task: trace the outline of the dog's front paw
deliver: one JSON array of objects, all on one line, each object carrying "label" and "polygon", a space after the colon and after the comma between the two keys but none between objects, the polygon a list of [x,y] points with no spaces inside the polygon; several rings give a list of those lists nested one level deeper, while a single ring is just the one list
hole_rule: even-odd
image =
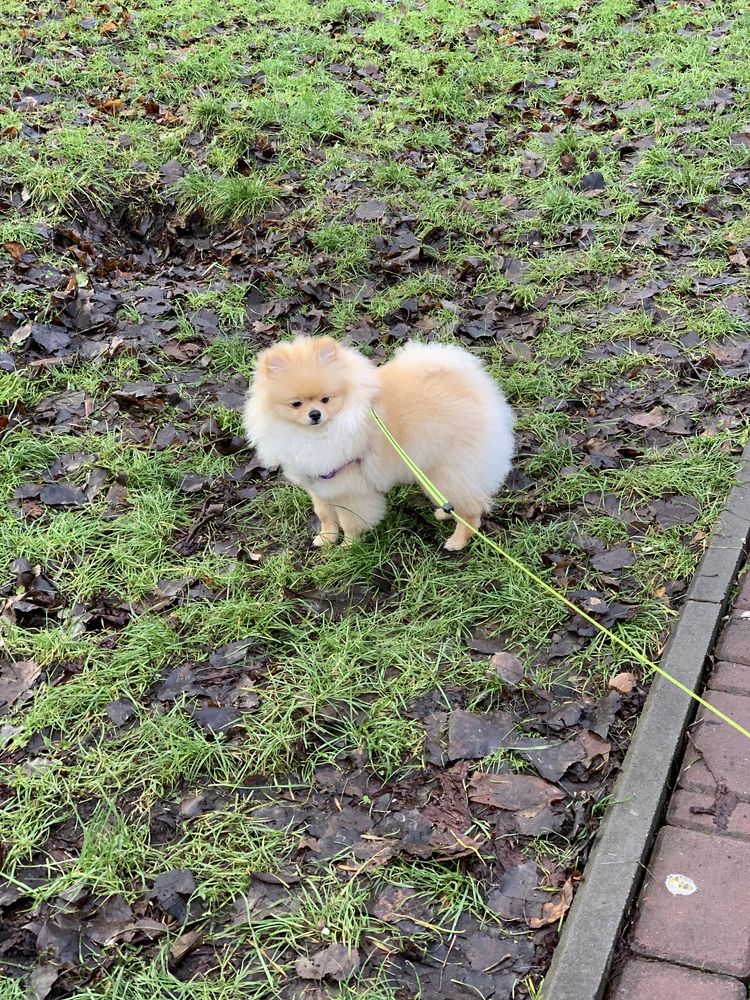
[{"label": "dog's front paw", "polygon": [[312,541],[312,545],[317,548],[333,544],[335,541],[335,537],[331,534],[324,534],[320,533],[314,537]]}]

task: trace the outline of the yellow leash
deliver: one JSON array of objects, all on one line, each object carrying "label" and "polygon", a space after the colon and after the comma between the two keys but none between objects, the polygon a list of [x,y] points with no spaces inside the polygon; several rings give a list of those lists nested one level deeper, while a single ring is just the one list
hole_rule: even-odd
[{"label": "yellow leash", "polygon": [[477,536],[513,566],[522,572],[548,593],[567,606],[628,653],[639,662],[662,676],[699,704],[750,740],[750,732],[719,709],[697,694],[663,668],[646,657],[632,646],[596,620],[507,552],[491,538],[470,524],[456,512],[450,502],[415,463],[399,444],[375,411],[371,410],[372,418],[425,491],[447,513]]}]

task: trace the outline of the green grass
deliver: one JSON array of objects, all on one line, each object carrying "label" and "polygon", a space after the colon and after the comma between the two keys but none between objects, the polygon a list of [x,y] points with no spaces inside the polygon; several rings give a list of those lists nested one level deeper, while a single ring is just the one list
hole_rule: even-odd
[{"label": "green grass", "polygon": [[[633,665],[601,636],[554,664],[538,654],[570,617],[565,609],[478,543],[459,561],[439,553],[441,533],[412,489],[396,490],[387,520],[367,539],[347,550],[309,551],[307,498],[292,487],[256,479],[257,497],[228,503],[193,551],[180,548],[207,497],[181,491],[186,474],[206,475],[217,497],[233,496],[231,473],[251,456],[222,453],[197,426],[211,419],[227,434],[241,434],[239,414],[217,398],[216,388],[250,372],[258,343],[304,327],[343,336],[368,324],[388,353],[390,330],[407,302],[409,332],[451,341],[461,323],[486,314],[496,327],[477,347],[519,414],[521,470],[532,486],[500,495],[493,530],[510,553],[556,587],[606,589],[580,544],[582,536],[634,548],[624,594],[638,612],[615,627],[621,637],[653,658],[676,615],[664,588],[688,579],[733,477],[735,448],[748,432],[733,410],[747,398],[746,377],[711,361],[710,348],[743,336],[745,324],[726,298],[748,292],[746,273],[727,257],[750,240],[748,185],[730,183],[733,171],[747,170],[747,149],[729,138],[747,129],[750,19],[734,2],[640,8],[626,0],[605,0],[589,10],[552,0],[513,3],[367,0],[144,0],[126,14],[86,0],[72,5],[7,0],[0,15],[0,92],[49,95],[0,104],[0,197],[12,207],[0,219],[0,313],[22,324],[55,320],[71,270],[98,292],[118,268],[118,336],[149,320],[141,288],[159,280],[171,289],[164,345],[0,375],[0,408],[13,416],[0,449],[0,565],[23,556],[54,580],[64,605],[41,629],[3,622],[2,647],[15,659],[36,658],[48,676],[10,720],[9,751],[30,749],[21,762],[0,764],[0,783],[10,791],[0,816],[0,839],[9,873],[32,860],[48,865],[50,878],[32,894],[36,906],[82,883],[95,894],[140,899],[159,872],[188,867],[207,911],[202,926],[216,954],[208,977],[190,982],[191,995],[209,1000],[280,997],[290,960],[330,941],[352,944],[385,932],[367,909],[372,894],[385,884],[414,886],[448,929],[465,913],[488,921],[483,884],[465,865],[400,860],[350,879],[331,864],[308,876],[294,912],[248,925],[228,942],[222,916],[255,871],[280,872],[297,854],[300,831],[274,827],[245,788],[262,780],[276,798],[305,792],[319,768],[355,758],[385,781],[413,775],[422,767],[423,728],[405,713],[411,701],[432,691],[462,688],[468,708],[501,707],[509,691],[465,643],[475,628],[503,637],[543,688],[567,676],[581,693],[597,695],[613,672]],[[193,724],[180,705],[162,707],[152,697],[166,671],[252,634],[269,666],[257,685],[258,703],[233,737],[212,738]],[[713,430],[651,448],[613,412],[654,385],[662,393],[696,390],[717,423]],[[126,486],[122,510],[111,516],[105,491],[80,510],[19,517],[13,492],[73,453],[83,456],[68,479],[81,487],[95,470]],[[98,981],[77,990],[76,1000],[143,1000],[184,990],[167,960],[175,931],[148,960],[125,948]],[[182,402],[114,421],[101,417],[119,387],[142,380],[181,385]],[[201,234],[186,266],[158,254],[139,271],[122,257],[123,219],[145,228],[141,243],[161,249],[194,224]],[[114,228],[101,269],[48,235],[94,213]],[[156,842],[151,813],[207,788],[222,789],[227,802]],[[674,494],[700,498],[702,514],[690,527],[627,529],[650,503]],[[73,430],[31,422],[44,401],[70,391],[86,392],[91,410]],[[95,633],[78,629],[75,607],[106,601],[130,609],[125,624]],[[200,580],[215,596],[156,609],[151,602],[158,580]],[[330,617],[314,602],[322,592],[343,608],[347,592],[385,578],[391,588],[368,607]],[[553,838],[523,845],[530,857],[573,868],[586,844]],[[383,975],[367,970],[334,995],[397,1000]],[[54,276],[47,283],[21,280],[12,268],[16,242]],[[655,279],[662,318],[622,303],[626,293]],[[588,463],[591,438],[631,446],[611,467]],[[134,703],[134,724],[117,730],[106,713],[115,698]],[[392,244],[405,231],[422,241],[419,259],[402,262]],[[168,423],[185,432],[186,443],[158,451],[152,435]],[[195,344],[187,379],[164,347]],[[50,839],[64,822],[76,831],[65,852],[50,852]],[[602,172],[606,191],[592,197],[579,186],[592,169]],[[653,238],[638,228],[650,212],[663,220],[665,236]],[[698,280],[729,274],[738,282],[695,293]],[[372,222],[356,210],[370,200],[387,206]],[[537,973],[516,987],[519,998],[537,996]],[[219,336],[200,332],[204,313],[215,313]],[[0,1000],[25,994],[9,979],[0,985]],[[718,112],[710,102],[720,87],[734,95]],[[506,753],[484,764],[529,767]],[[159,168],[179,162],[181,178],[166,181]],[[243,542],[238,559],[220,546],[233,538]],[[523,167],[532,153],[543,170],[534,178]],[[612,342],[632,345],[621,354],[603,352]],[[657,342],[681,351],[678,364]],[[134,445],[125,424],[144,431]],[[416,948],[438,933],[427,927]],[[701,343],[684,349],[688,331]]]},{"label": "green grass", "polygon": [[277,200],[273,186],[265,177],[255,174],[230,176],[214,178],[206,174],[195,172],[185,176],[176,186],[178,208],[185,214],[200,211],[209,223],[231,222],[236,223],[253,219]]}]

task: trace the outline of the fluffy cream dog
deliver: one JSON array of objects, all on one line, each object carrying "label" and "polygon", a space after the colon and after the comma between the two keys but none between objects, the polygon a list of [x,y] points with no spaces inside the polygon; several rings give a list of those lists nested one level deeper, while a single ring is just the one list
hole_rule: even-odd
[{"label": "fluffy cream dog", "polygon": [[[270,347],[259,355],[245,410],[245,428],[260,460],[268,467],[280,466],[288,479],[308,491],[321,525],[313,544],[319,546],[337,540],[341,529],[348,544],[381,521],[386,509],[385,493],[394,485],[413,482],[413,476],[370,416],[373,407],[398,442],[455,507],[456,512],[475,528],[510,470],[514,444],[512,412],[501,391],[476,358],[458,346],[410,343],[398,350],[391,361],[378,368],[353,349],[342,346],[330,337],[312,338],[302,337]],[[473,532],[459,522],[444,547],[452,552],[463,548]],[[440,507],[434,512],[439,521],[450,518]]]}]

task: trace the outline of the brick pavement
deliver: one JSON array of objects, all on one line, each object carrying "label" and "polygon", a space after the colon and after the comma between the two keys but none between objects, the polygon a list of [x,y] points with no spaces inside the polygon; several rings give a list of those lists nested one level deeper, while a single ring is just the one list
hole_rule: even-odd
[{"label": "brick pavement", "polygon": [[[665,819],[654,848],[629,935],[627,951],[606,997],[612,1000],[747,1000],[750,977],[750,741],[702,709],[690,731],[689,742]],[[750,730],[750,573],[742,579],[740,591],[719,638],[705,698]]]}]

